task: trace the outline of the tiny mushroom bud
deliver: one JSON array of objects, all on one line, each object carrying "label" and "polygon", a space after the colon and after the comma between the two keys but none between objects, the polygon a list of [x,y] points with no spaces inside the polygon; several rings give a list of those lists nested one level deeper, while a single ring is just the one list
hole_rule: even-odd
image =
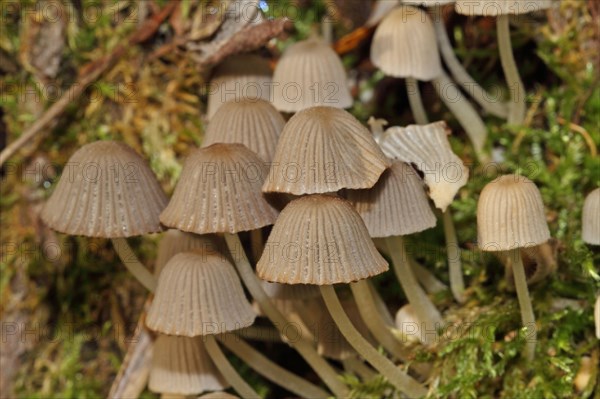
[{"label": "tiny mushroom bud", "polygon": [[582,237],[584,242],[593,245],[600,245],[600,188],[597,188],[590,193],[586,198],[584,203],[582,215]]}]

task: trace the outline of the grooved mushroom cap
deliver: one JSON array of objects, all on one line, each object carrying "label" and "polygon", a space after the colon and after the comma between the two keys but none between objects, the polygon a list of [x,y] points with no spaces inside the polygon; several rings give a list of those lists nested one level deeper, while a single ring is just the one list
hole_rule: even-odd
[{"label": "grooved mushroom cap", "polygon": [[296,112],[313,106],[324,105],[339,108],[347,108],[352,105],[353,100],[348,87],[346,73],[339,57],[332,48],[319,38],[311,38],[293,44],[284,52],[275,69],[273,79],[275,86],[273,92],[273,105],[279,110],[285,112]]},{"label": "grooved mushroom cap", "polygon": [[514,175],[504,175],[487,184],[482,191],[479,200],[477,210],[478,244],[483,251],[501,251],[534,246],[549,240],[550,236],[544,211],[544,205],[539,190],[532,181],[522,176]]},{"label": "grooved mushroom cap", "polygon": [[391,164],[380,149],[370,133],[359,121],[346,111],[336,108],[319,106],[300,111],[291,118],[285,126],[281,134],[269,174],[263,186],[263,192],[283,192],[297,195],[334,192],[344,188],[360,189],[372,187],[386,168]]},{"label": "grooved mushroom cap", "polygon": [[456,0],[455,11],[459,14],[475,16],[493,16],[513,14],[521,14],[533,12],[550,8],[555,4],[559,4],[559,0],[476,0]]},{"label": "grooved mushroom cap", "polygon": [[435,226],[436,218],[431,209],[421,180],[410,166],[403,162],[396,161],[390,168],[385,171],[380,179],[373,188],[361,190],[347,190],[347,197],[361,216],[372,237],[385,237],[412,234]]},{"label": "grooved mushroom cap", "polygon": [[271,101],[271,95],[272,73],[267,59],[254,54],[238,54],[228,58],[218,65],[210,82],[207,109],[207,118],[211,119],[215,114],[219,107],[228,101],[235,99],[245,98],[252,99],[262,99],[266,101]]},{"label": "grooved mushroom cap", "polygon": [[229,232],[234,233],[256,229],[274,223],[278,212],[264,197],[260,189],[269,167],[254,153],[241,144],[218,144],[195,150],[186,159],[178,184],[167,207],[160,215],[160,220],[164,225],[184,231],[200,234]]},{"label": "grooved mushroom cap", "polygon": [[429,81],[441,75],[442,70],[433,23],[427,13],[421,9],[409,6],[400,6],[389,13],[381,22],[375,32],[371,47],[371,61],[388,76],[403,78],[410,77],[424,81]]},{"label": "grooved mushroom cap", "polygon": [[388,270],[388,264],[377,251],[360,216],[350,203],[340,198],[326,195],[311,195],[294,200],[282,211],[269,236],[262,256],[257,265],[257,275],[267,281],[291,284],[304,284],[327,285],[352,282],[379,274]]},{"label": "grooved mushroom cap", "polygon": [[243,99],[229,101],[221,106],[212,118],[208,126],[203,142],[203,147],[216,143],[239,143],[244,145],[266,161],[270,161],[273,157],[279,136],[285,124],[284,119],[271,104],[263,100],[256,100]]},{"label": "grooved mushroom cap", "polygon": [[400,127],[392,127],[386,130],[379,142],[383,151],[388,157],[410,163],[415,164],[417,168],[424,173],[424,179],[429,188],[429,195],[439,209],[445,211],[459,190],[467,183],[469,172],[463,162],[452,150],[448,138],[449,130],[445,122],[441,121],[425,125],[410,125],[404,128]]},{"label": "grooved mushroom cap", "polygon": [[97,141],[83,146],[71,156],[53,193],[46,203],[41,214],[42,219],[50,228],[66,234],[109,238],[128,237],[163,231],[158,216],[167,204],[167,198],[146,161],[131,148],[124,143],[112,141]]},{"label": "grooved mushroom cap", "polygon": [[229,254],[226,245],[223,239],[216,235],[200,235],[184,232],[174,229],[169,229],[163,236],[158,245],[157,255],[154,274],[158,277],[160,273],[169,260],[175,255],[182,252],[188,252],[196,250],[206,251],[211,253],[220,254]]},{"label": "grooved mushroom cap", "polygon": [[255,314],[245,295],[238,277],[231,263],[222,256],[205,252],[176,254],[166,265],[159,276],[155,297],[151,305],[145,324],[152,330],[166,334],[192,337],[199,335],[219,334],[249,326],[254,322]]},{"label": "grooved mushroom cap", "polygon": [[586,198],[584,203],[582,215],[582,237],[584,242],[594,245],[600,245],[600,188],[597,188],[590,193]]},{"label": "grooved mushroom cap", "polygon": [[153,355],[148,384],[150,390],[154,392],[184,395],[195,395],[207,391],[223,390],[230,387],[216,368],[209,356],[200,337],[182,337],[159,334],[154,344]]}]

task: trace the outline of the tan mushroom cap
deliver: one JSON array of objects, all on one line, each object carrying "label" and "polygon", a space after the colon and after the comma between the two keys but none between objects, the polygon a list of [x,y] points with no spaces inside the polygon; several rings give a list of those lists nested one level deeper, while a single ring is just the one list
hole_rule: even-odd
[{"label": "tan mushroom cap", "polygon": [[268,166],[254,153],[241,144],[214,144],[208,147],[195,150],[186,159],[180,178],[170,202],[160,216],[163,225],[198,234],[219,233],[225,232],[234,233],[256,229],[274,223],[279,211],[266,200],[261,191],[261,187],[268,171]]},{"label": "tan mushroom cap", "polygon": [[198,250],[218,254],[229,254],[226,245],[223,239],[216,235],[200,235],[184,232],[174,229],[169,229],[163,236],[158,245],[154,276],[159,276],[161,271],[170,259],[175,255],[182,252],[188,252]]},{"label": "tan mushroom cap", "polygon": [[422,324],[419,320],[415,311],[411,304],[406,304],[397,311],[395,318],[395,325],[398,332],[405,340],[414,342],[417,341],[424,342],[424,337],[422,329]]},{"label": "tan mushroom cap", "polygon": [[154,174],[144,159],[131,148],[124,143],[112,141],[97,141],[83,146],[73,154],[65,166],[63,173],[51,196],[46,203],[41,214],[42,219],[50,228],[66,234],[109,238],[128,237],[163,231],[159,221],[159,215],[167,203],[167,199]]},{"label": "tan mushroom cap", "polygon": [[448,139],[450,131],[445,122],[440,121],[425,125],[410,125],[406,127],[392,127],[386,130],[380,141],[380,145],[384,153],[391,158],[414,164],[417,168],[424,173],[424,179],[429,188],[429,195],[439,209],[445,211],[457,193],[468,181],[469,171],[460,158],[453,152]]},{"label": "tan mushroom cap", "polygon": [[346,190],[347,198],[354,206],[363,219],[371,237],[385,237],[411,234],[431,228],[436,225],[436,218],[432,211],[421,180],[411,166],[403,162],[396,161],[391,168],[387,169],[373,188],[361,190]]},{"label": "tan mushroom cap", "polygon": [[275,84],[273,92],[273,104],[279,110],[285,112],[297,112],[310,107],[324,105],[339,108],[348,108],[354,103],[348,87],[346,72],[339,57],[332,48],[319,38],[311,38],[293,44],[284,52],[275,69],[273,79]]},{"label": "tan mushroom cap", "polygon": [[533,182],[525,177],[516,175],[504,175],[487,184],[482,191],[479,200],[477,210],[478,242],[479,247],[485,251],[500,251],[535,246],[548,240],[550,235],[544,210],[544,206],[540,192]]},{"label": "tan mushroom cap", "polygon": [[271,101],[272,72],[269,65],[269,60],[260,56],[253,54],[239,54],[226,58],[216,69],[210,82],[207,109],[207,116],[210,120],[219,108],[223,104],[231,100],[244,98],[253,99],[262,99],[266,101]]},{"label": "tan mushroom cap", "polygon": [[600,245],[600,188],[598,188],[589,193],[584,202],[582,217],[582,237],[584,242],[594,245]]},{"label": "tan mushroom cap", "polygon": [[418,8],[410,6],[401,6],[391,11],[381,22],[375,32],[371,47],[371,61],[388,76],[403,78],[410,77],[424,81],[429,81],[438,77],[443,73],[442,69],[435,31],[432,21],[426,12]]},{"label": "tan mushroom cap", "polygon": [[470,0],[456,0],[455,11],[459,14],[475,16],[493,16],[513,14],[523,14],[547,9],[559,3],[560,0],[480,0],[476,1]]},{"label": "tan mushroom cap", "polygon": [[255,315],[245,295],[237,274],[229,261],[225,257],[212,253],[202,252],[192,253],[188,252],[175,255],[166,265],[159,276],[155,297],[151,305],[146,321],[147,328],[166,334],[192,337],[199,335],[219,334],[249,326],[254,322]]},{"label": "tan mushroom cap", "polygon": [[327,285],[352,282],[379,274],[388,270],[388,264],[377,251],[360,216],[348,201],[328,195],[311,195],[294,200],[282,211],[269,236],[262,256],[257,265],[257,275],[267,281],[291,284],[304,284]]},{"label": "tan mushroom cap", "polygon": [[359,189],[372,187],[386,168],[391,164],[380,149],[370,133],[359,121],[346,111],[336,108],[319,106],[300,111],[291,118],[285,126],[281,134],[269,174],[263,186],[263,192],[280,192],[298,195],[307,194],[335,192],[343,188]]},{"label": "tan mushroom cap", "polygon": [[201,337],[182,337],[159,334],[154,344],[153,355],[148,384],[149,389],[154,392],[187,395],[199,394],[206,391],[213,391],[227,389],[228,385],[213,363],[205,348]]},{"label": "tan mushroom cap", "polygon": [[286,122],[278,111],[269,103],[263,100],[240,99],[229,101],[221,106],[210,121],[203,140],[203,147],[216,143],[239,143],[244,145],[266,161],[270,161],[273,157],[279,136]]}]

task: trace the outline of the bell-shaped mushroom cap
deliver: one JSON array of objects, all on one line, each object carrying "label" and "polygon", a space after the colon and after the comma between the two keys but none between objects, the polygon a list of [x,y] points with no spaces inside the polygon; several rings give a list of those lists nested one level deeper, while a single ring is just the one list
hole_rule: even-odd
[{"label": "bell-shaped mushroom cap", "polygon": [[284,52],[275,69],[274,76],[273,104],[279,110],[285,112],[296,112],[314,106],[325,105],[337,108],[347,108],[351,106],[353,101],[348,87],[346,73],[340,59],[333,49],[319,38],[311,38],[293,44]]},{"label": "bell-shaped mushroom cap", "polygon": [[346,190],[347,198],[354,206],[363,219],[371,237],[385,237],[412,234],[435,226],[436,218],[432,211],[421,180],[413,169],[404,162],[396,161],[391,168],[387,169],[373,188],[361,190]]},{"label": "bell-shaped mushroom cap", "polygon": [[227,254],[228,252],[226,245],[223,239],[216,235],[199,235],[191,233],[187,233],[174,229],[169,229],[163,236],[158,245],[157,255],[155,267],[155,276],[159,276],[161,271],[170,259],[175,255],[182,252],[188,252],[196,250],[205,251],[218,254]]},{"label": "bell-shaped mushroom cap", "polygon": [[600,245],[600,188],[597,188],[590,193],[586,198],[584,203],[582,215],[582,237],[584,242],[594,245]]},{"label": "bell-shaped mushroom cap", "polygon": [[297,195],[335,192],[343,188],[359,189],[372,187],[383,172],[391,163],[385,156],[366,128],[359,121],[346,111],[330,107],[314,107],[299,112],[292,117],[285,126],[281,134],[269,174],[263,186],[263,192],[283,192]]},{"label": "bell-shaped mushroom cap", "polygon": [[184,231],[200,234],[229,232],[234,233],[256,229],[274,223],[279,211],[264,198],[261,188],[269,167],[254,153],[241,144],[218,144],[192,151],[186,160],[178,183],[167,207],[160,215],[160,220],[164,225]]},{"label": "bell-shaped mushroom cap", "polygon": [[427,13],[419,8],[408,6],[400,6],[389,13],[381,22],[375,32],[371,47],[371,59],[374,65],[383,71],[386,75],[403,78],[410,77],[424,81],[429,81],[441,75],[442,70],[433,23]]},{"label": "bell-shaped mushroom cap", "polygon": [[544,211],[544,206],[540,192],[534,183],[525,177],[516,175],[505,175],[497,178],[485,186],[480,195],[477,210],[478,242],[479,247],[485,251],[500,251],[535,246],[548,240],[550,236]]},{"label": "bell-shaped mushroom cap", "polygon": [[207,116],[209,119],[213,117],[220,106],[231,100],[244,98],[251,99],[262,99],[266,101],[271,101],[271,97],[272,73],[267,59],[254,54],[239,54],[226,58],[216,69],[210,82],[207,109]]},{"label": "bell-shaped mushroom cap", "polygon": [[513,14],[523,14],[551,8],[554,4],[558,4],[560,0],[480,0],[476,1],[470,0],[456,0],[455,11],[459,14],[475,16],[493,16]]},{"label": "bell-shaped mushroom cap", "polygon": [[159,334],[154,344],[154,349],[148,384],[150,390],[155,392],[185,395],[193,395],[208,391],[213,391],[225,389],[229,386],[216,368],[206,350],[201,337],[182,337]]},{"label": "bell-shaped mushroom cap", "polygon": [[293,284],[295,285],[268,282],[263,280],[262,285],[265,292],[270,298],[291,301],[298,301],[318,297],[320,296],[320,292],[317,286],[302,284]]},{"label": "bell-shaped mushroom cap", "polygon": [[124,143],[111,141],[97,141],[83,146],[71,156],[53,193],[43,208],[41,218],[52,229],[66,234],[109,238],[128,237],[162,231],[158,216],[167,204],[167,198],[146,161],[131,148]]},{"label": "bell-shaped mushroom cap", "polygon": [[449,130],[445,122],[441,121],[425,125],[410,125],[404,128],[400,127],[392,127],[386,130],[380,141],[380,145],[385,154],[391,158],[414,164],[424,175],[424,179],[429,188],[429,195],[439,209],[445,211],[455,196],[459,189],[467,183],[469,172],[463,162],[452,150],[448,138]]},{"label": "bell-shaped mushroom cap", "polygon": [[255,315],[245,295],[238,277],[232,265],[225,257],[209,252],[187,253],[176,254],[166,265],[159,276],[155,297],[148,313],[146,324],[150,329],[166,334],[192,337],[199,335],[218,334],[250,326],[254,321]]},{"label": "bell-shaped mushroom cap", "polygon": [[385,272],[389,265],[377,251],[360,216],[349,202],[337,197],[325,195],[311,195],[294,200],[283,210],[273,228],[257,266],[257,275],[267,281],[292,284],[330,285],[340,283],[347,283],[370,277]]},{"label": "bell-shaped mushroom cap", "polygon": [[239,143],[244,145],[266,161],[270,161],[273,157],[279,136],[285,124],[284,119],[271,104],[263,100],[256,100],[242,99],[229,101],[221,106],[209,123],[203,142],[203,147],[216,143]]}]

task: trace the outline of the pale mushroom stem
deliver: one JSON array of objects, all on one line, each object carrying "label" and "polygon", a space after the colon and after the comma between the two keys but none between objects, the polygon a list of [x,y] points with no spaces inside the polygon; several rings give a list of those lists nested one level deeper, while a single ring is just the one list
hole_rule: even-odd
[{"label": "pale mushroom stem", "polygon": [[516,289],[521,315],[523,327],[527,328],[526,335],[526,343],[525,354],[527,359],[531,361],[534,357],[537,338],[537,334],[534,314],[527,284],[525,271],[523,265],[519,248],[508,251],[507,260],[512,263],[512,266]]},{"label": "pale mushroom stem", "polygon": [[[367,280],[361,280],[349,285],[353,294],[361,317],[367,327],[378,342],[391,354],[398,359],[406,362],[410,357],[410,353],[404,345],[395,337],[386,323],[378,308],[373,296],[371,288]],[[426,377],[429,373],[429,368],[423,365],[418,363],[414,365],[415,371],[421,376]]]},{"label": "pale mushroom stem", "polygon": [[206,349],[216,367],[221,373],[225,379],[241,397],[245,398],[260,399],[260,395],[251,387],[243,379],[232,366],[220,348],[213,335],[205,335],[203,337]]},{"label": "pale mushroom stem", "polygon": [[[236,267],[240,276],[251,295],[257,302],[262,310],[282,335],[285,335],[285,329],[288,324],[287,320],[275,306],[265,292],[247,257],[237,234],[233,234],[225,233],[224,235],[228,248],[234,259]],[[305,339],[300,339],[292,343],[290,343],[315,371],[336,397],[346,397],[349,393],[348,388],[344,385],[336,372],[316,351]]]},{"label": "pale mushroom stem", "polygon": [[442,319],[440,313],[418,283],[411,269],[402,237],[387,237],[387,243],[391,254],[394,271],[409,302],[413,307],[419,320],[424,326],[421,328],[422,338],[425,343],[429,344],[437,338],[437,328],[442,327]]},{"label": "pale mushroom stem", "polygon": [[151,292],[154,292],[156,288],[156,279],[153,275],[139,260],[125,238],[112,238],[111,240],[117,254],[124,265],[135,278],[146,288]]},{"label": "pale mushroom stem", "polygon": [[433,85],[440,98],[455,117],[465,131],[471,142],[476,155],[479,161],[483,163],[487,161],[488,157],[484,151],[484,147],[487,136],[487,129],[480,116],[472,105],[464,96],[460,90],[443,71],[442,74],[433,81]]},{"label": "pale mushroom stem", "polygon": [[359,377],[364,381],[368,381],[375,377],[377,374],[374,370],[369,367],[360,359],[356,357],[348,357],[348,358],[341,360],[345,370],[353,373]]},{"label": "pale mushroom stem", "polygon": [[412,270],[415,276],[418,281],[429,294],[435,294],[447,290],[448,288],[445,284],[438,279],[432,272],[412,258],[408,253],[409,258],[409,262]]},{"label": "pale mushroom stem", "polygon": [[436,5],[433,9],[434,16],[432,17],[441,54],[452,76],[458,84],[462,86],[467,93],[486,111],[491,114],[506,120],[508,113],[507,105],[499,99],[487,93],[469,74],[458,59],[453,49],[445,26],[442,17],[442,8]]},{"label": "pale mushroom stem", "polygon": [[416,123],[420,125],[424,125],[429,123],[425,109],[422,100],[420,91],[417,80],[411,77],[406,77],[406,88],[409,101],[410,108]]},{"label": "pale mushroom stem", "polygon": [[367,280],[370,290],[371,294],[384,321],[387,326],[395,326],[394,319],[390,313],[385,302],[371,282]]},{"label": "pale mushroom stem", "polygon": [[276,384],[301,397],[320,399],[328,398],[329,394],[321,388],[294,374],[274,363],[242,340],[234,336],[229,335],[225,337],[218,337],[219,341],[227,348],[252,368],[259,374]]},{"label": "pale mushroom stem", "polygon": [[511,98],[509,108],[508,123],[515,125],[522,125],[524,121],[526,109],[525,98],[525,89],[518,70],[513,54],[510,34],[509,19],[509,15],[499,15],[496,20],[497,28],[497,37],[501,63],[509,89]]},{"label": "pale mushroom stem", "polygon": [[355,350],[393,385],[399,390],[412,398],[421,397],[427,395],[427,389],[414,379],[404,372],[388,359],[379,353],[356,329],[346,314],[341,304],[333,286],[319,286],[320,290],[328,310],[339,329],[348,342]]},{"label": "pale mushroom stem", "polygon": [[443,224],[446,241],[446,245],[449,268],[449,278],[451,291],[456,301],[461,304],[465,302],[464,291],[465,287],[462,269],[461,254],[459,249],[457,236],[450,209],[448,208],[443,214]]}]

